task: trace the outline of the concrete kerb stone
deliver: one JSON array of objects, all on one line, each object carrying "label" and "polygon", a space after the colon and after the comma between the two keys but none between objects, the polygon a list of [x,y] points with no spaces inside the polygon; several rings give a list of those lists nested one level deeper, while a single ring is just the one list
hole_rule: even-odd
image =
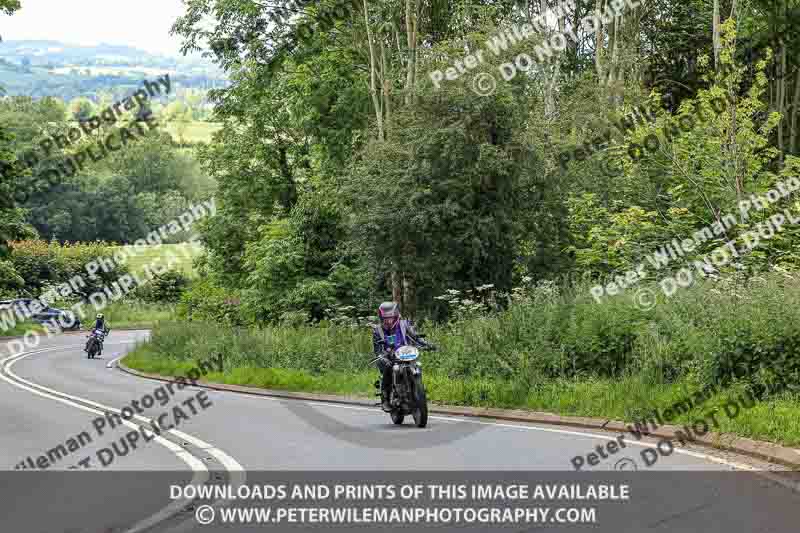
[{"label": "concrete kerb stone", "polygon": [[[582,428],[605,432],[628,432],[628,426],[623,422],[597,418],[564,416],[551,413],[493,408],[480,408],[440,405],[430,405],[429,412],[433,414],[492,419],[514,422],[532,423]],[[800,469],[800,450],[771,443],[744,438],[729,434],[709,433],[702,437],[698,436],[693,444],[710,448],[728,451],[796,469]],[[375,402],[362,397],[311,393],[297,393],[198,381],[197,386],[214,390],[240,393],[259,396],[361,406],[376,406]],[[140,377],[162,381],[171,381],[173,378],[142,372],[128,367],[123,363],[124,358],[118,362],[118,368],[127,373]],[[674,438],[676,432],[682,428],[676,426],[665,425],[651,431],[646,437]]]}]

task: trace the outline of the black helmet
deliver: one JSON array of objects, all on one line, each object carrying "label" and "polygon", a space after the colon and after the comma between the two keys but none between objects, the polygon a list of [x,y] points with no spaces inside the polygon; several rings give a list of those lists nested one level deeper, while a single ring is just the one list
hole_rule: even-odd
[{"label": "black helmet", "polygon": [[385,326],[386,326],[392,329],[400,318],[400,309],[399,304],[392,302],[384,302],[379,307],[378,312],[378,316]]}]

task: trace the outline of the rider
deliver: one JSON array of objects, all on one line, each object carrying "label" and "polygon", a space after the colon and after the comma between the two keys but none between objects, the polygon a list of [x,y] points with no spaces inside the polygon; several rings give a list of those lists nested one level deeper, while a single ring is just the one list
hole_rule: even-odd
[{"label": "rider", "polygon": [[389,401],[390,395],[392,362],[388,356],[389,337],[394,337],[394,349],[404,345],[410,345],[435,350],[434,346],[424,341],[417,332],[410,321],[402,319],[398,303],[392,302],[383,302],[378,309],[378,317],[382,324],[373,328],[373,347],[375,355],[379,358],[377,362],[378,369],[382,374],[381,386],[382,408],[386,411],[391,411],[391,406]]},{"label": "rider", "polygon": [[110,331],[110,330],[103,314],[97,314],[96,321],[93,330],[94,331],[100,330],[103,333],[100,337],[100,349],[99,354],[102,355],[103,341]]}]

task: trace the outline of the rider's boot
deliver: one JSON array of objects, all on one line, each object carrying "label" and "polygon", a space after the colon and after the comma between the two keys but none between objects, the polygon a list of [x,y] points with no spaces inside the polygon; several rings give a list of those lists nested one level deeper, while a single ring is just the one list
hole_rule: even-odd
[{"label": "rider's boot", "polygon": [[381,381],[382,408],[385,411],[391,411],[392,408],[389,400],[390,396],[390,387],[391,381],[389,378],[390,374],[387,372],[383,377]]}]

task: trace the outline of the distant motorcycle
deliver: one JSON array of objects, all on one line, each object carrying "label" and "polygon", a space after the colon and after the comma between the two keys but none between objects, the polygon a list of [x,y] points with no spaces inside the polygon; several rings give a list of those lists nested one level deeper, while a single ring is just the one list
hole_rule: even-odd
[{"label": "distant motorcycle", "polygon": [[101,330],[97,329],[92,331],[88,338],[85,350],[87,354],[87,358],[91,359],[101,352],[104,334]]},{"label": "distant motorcycle", "polygon": [[[394,349],[393,344],[388,344],[389,352],[388,358],[393,362],[392,373],[392,383],[389,401],[391,406],[390,416],[393,423],[398,425],[402,424],[405,416],[411,414],[417,427],[422,428],[426,427],[428,416],[428,409],[426,393],[422,378],[422,371],[418,362],[419,352],[418,348],[411,346],[404,346]],[[374,383],[380,397],[380,379]]]}]

